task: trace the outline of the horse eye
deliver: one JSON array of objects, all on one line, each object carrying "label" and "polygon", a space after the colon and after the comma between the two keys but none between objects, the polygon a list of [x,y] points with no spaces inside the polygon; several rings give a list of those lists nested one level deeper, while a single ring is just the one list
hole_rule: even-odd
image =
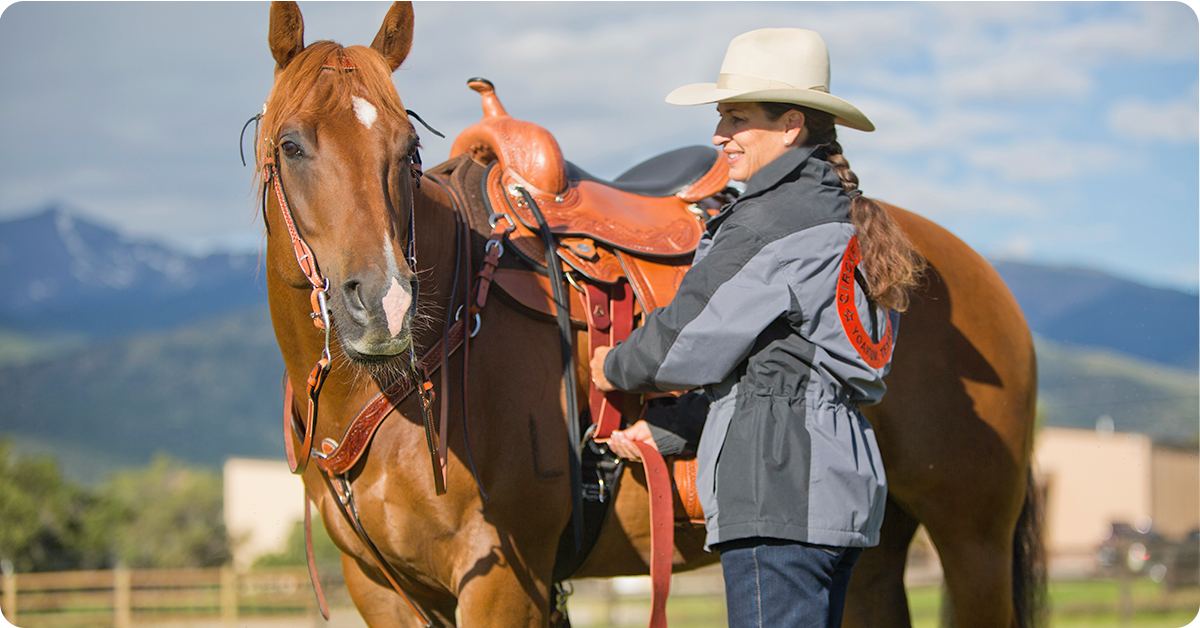
[{"label": "horse eye", "polygon": [[291,141],[285,141],[279,146],[287,157],[294,157],[300,153],[300,147]]}]

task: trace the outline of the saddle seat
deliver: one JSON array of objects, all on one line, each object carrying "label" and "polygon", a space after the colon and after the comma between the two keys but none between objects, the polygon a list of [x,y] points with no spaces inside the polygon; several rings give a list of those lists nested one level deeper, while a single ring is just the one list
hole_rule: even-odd
[{"label": "saddle seat", "polygon": [[[728,163],[717,149],[699,146],[685,147],[648,159],[611,181],[601,180],[567,161],[553,135],[541,126],[509,116],[488,80],[472,78],[467,84],[481,95],[483,118],[465,130],[454,140],[449,157],[467,154],[480,165],[488,166],[484,194],[494,213],[507,215],[513,228],[506,241],[530,266],[544,268],[545,252],[536,217],[520,192],[523,188],[537,205],[558,245],[557,253],[566,270],[605,286],[628,280],[642,312],[653,310],[669,301],[677,290],[705,227],[702,221],[724,202],[718,199],[729,183]],[[496,284],[532,309],[554,315],[547,277],[521,277],[537,273],[501,268],[496,271]],[[571,299],[576,323],[586,323],[577,298]]]},{"label": "saddle seat", "polygon": [[502,106],[491,83],[483,79],[473,79],[467,84],[481,95],[484,114],[482,121],[464,130],[453,142],[450,158],[466,153],[483,166],[496,160],[499,171],[495,179],[489,178],[489,191],[503,190],[506,200],[498,204],[500,194],[490,194],[496,211],[507,205],[524,226],[536,232],[538,221],[518,190],[524,188],[537,203],[552,234],[587,238],[636,255],[655,257],[691,255],[704,228],[700,219],[707,215],[698,203],[724,190],[728,182],[728,164],[714,148],[694,147],[677,150],[645,161],[613,181],[603,181],[566,162],[555,138],[541,126],[512,118]]},{"label": "saddle seat", "polygon": [[632,167],[615,179],[607,181],[594,176],[568,161],[566,164],[568,179],[572,181],[591,181],[639,196],[656,197],[672,196],[684,192],[697,183],[714,168],[714,157],[720,157],[720,153],[710,147],[690,146],[673,150],[648,159]]}]

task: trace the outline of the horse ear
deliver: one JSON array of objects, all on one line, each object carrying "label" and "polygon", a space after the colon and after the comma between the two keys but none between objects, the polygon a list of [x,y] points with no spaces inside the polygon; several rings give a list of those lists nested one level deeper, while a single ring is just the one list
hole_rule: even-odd
[{"label": "horse ear", "polygon": [[370,47],[380,53],[393,71],[397,69],[407,56],[411,47],[414,16],[412,2],[395,2],[387,14],[383,24]]},{"label": "horse ear", "polygon": [[304,48],[303,39],[304,24],[302,16],[298,6],[295,2],[277,2],[271,3],[268,41],[273,56],[277,64],[276,73],[284,69]]}]

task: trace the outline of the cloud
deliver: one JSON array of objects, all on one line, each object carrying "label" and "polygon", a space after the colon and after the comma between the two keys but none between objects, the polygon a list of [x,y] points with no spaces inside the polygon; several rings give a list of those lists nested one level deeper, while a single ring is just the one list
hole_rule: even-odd
[{"label": "cloud", "polygon": [[1115,3],[1115,11],[1110,15],[1086,18],[1077,24],[1066,24],[1047,35],[1047,42],[1059,53],[1092,64],[1114,61],[1126,62],[1132,59],[1164,61],[1186,61],[1195,59],[1197,48],[1197,15],[1191,7],[1181,2],[1133,2],[1129,3]]},{"label": "cloud", "polygon": [[1190,97],[1171,101],[1154,102],[1142,97],[1128,97],[1113,104],[1108,113],[1107,122],[1109,130],[1118,137],[1144,143],[1161,142],[1176,144],[1196,143],[1200,136],[1200,101],[1197,97],[1197,85],[1193,84]]},{"label": "cloud", "polygon": [[1012,101],[1055,98],[1079,98],[1093,91],[1094,82],[1087,71],[1057,59],[1031,54],[1022,53],[1015,55],[993,59],[969,68],[960,68],[941,74],[939,82],[940,90],[946,97],[957,100],[974,100],[994,102],[998,99]]},{"label": "cloud", "polygon": [[1197,294],[1198,282],[1197,277],[1200,277],[1200,265],[1195,263],[1172,265],[1156,269],[1161,274],[1159,281],[1170,287],[1174,287],[1185,290],[1192,294]]},{"label": "cloud", "polygon": [[1094,176],[1108,171],[1121,159],[1121,153],[1115,146],[1093,143],[1073,143],[1055,138],[1047,138],[1036,142],[1025,142],[994,146],[980,146],[967,151],[967,157],[974,166],[999,174],[1005,180],[1017,183],[1058,181],[1083,176]]},{"label": "cloud", "polygon": [[1004,220],[1037,216],[1044,213],[1043,199],[1035,193],[1016,186],[1001,185],[973,174],[958,177],[932,176],[938,169],[936,163],[932,166],[923,162],[902,168],[893,160],[880,161],[870,156],[856,158],[847,148],[847,155],[855,172],[860,176],[864,193],[939,221],[975,220],[989,217]]},{"label": "cloud", "polygon": [[1028,234],[1016,234],[1011,236],[997,245],[989,252],[988,257],[995,259],[1011,261],[1022,261],[1028,259],[1034,252],[1036,248],[1035,238]]}]

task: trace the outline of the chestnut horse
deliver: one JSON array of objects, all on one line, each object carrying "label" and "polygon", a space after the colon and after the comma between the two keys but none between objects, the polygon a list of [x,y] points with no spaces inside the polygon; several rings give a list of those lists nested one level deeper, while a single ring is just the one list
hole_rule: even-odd
[{"label": "chestnut horse", "polygon": [[[292,390],[305,392],[284,411],[289,454],[333,541],[340,547],[347,588],[369,626],[435,625],[500,626],[548,626],[555,597],[552,578],[556,549],[572,511],[569,450],[558,330],[493,298],[468,327],[476,335],[458,346],[448,338],[448,324],[462,305],[490,228],[479,190],[483,167],[462,155],[422,174],[415,128],[390,80],[411,46],[412,5],[394,4],[371,47],[303,42],[303,19],[294,3],[275,3],[271,10],[269,45],[276,62],[275,83],[264,109],[256,144],[267,233],[266,262],[271,314]],[[1022,523],[1032,521],[1029,478],[1035,395],[1035,366],[1031,338],[1018,306],[990,266],[955,237],[918,216],[893,207],[890,211],[929,262],[926,284],[905,315],[886,400],[870,411],[888,474],[891,491],[881,545],[866,552],[854,574],[845,623],[856,626],[908,626],[909,620],[902,579],[907,547],[919,523],[926,525],[943,561],[952,613],[958,627],[1026,625],[1031,613],[1020,602],[1031,563],[1017,559],[1039,546]],[[650,556],[647,499],[640,467],[628,465],[619,496],[593,553],[575,577],[646,574]],[[675,533],[675,567],[682,570],[713,563],[717,557],[703,550],[703,530],[682,528]],[[389,390],[369,432],[347,431],[363,408],[369,409]],[[354,439],[367,443],[332,472],[330,465]],[[441,358],[425,359],[431,348],[449,346]],[[420,384],[433,383],[434,401]]]}]

